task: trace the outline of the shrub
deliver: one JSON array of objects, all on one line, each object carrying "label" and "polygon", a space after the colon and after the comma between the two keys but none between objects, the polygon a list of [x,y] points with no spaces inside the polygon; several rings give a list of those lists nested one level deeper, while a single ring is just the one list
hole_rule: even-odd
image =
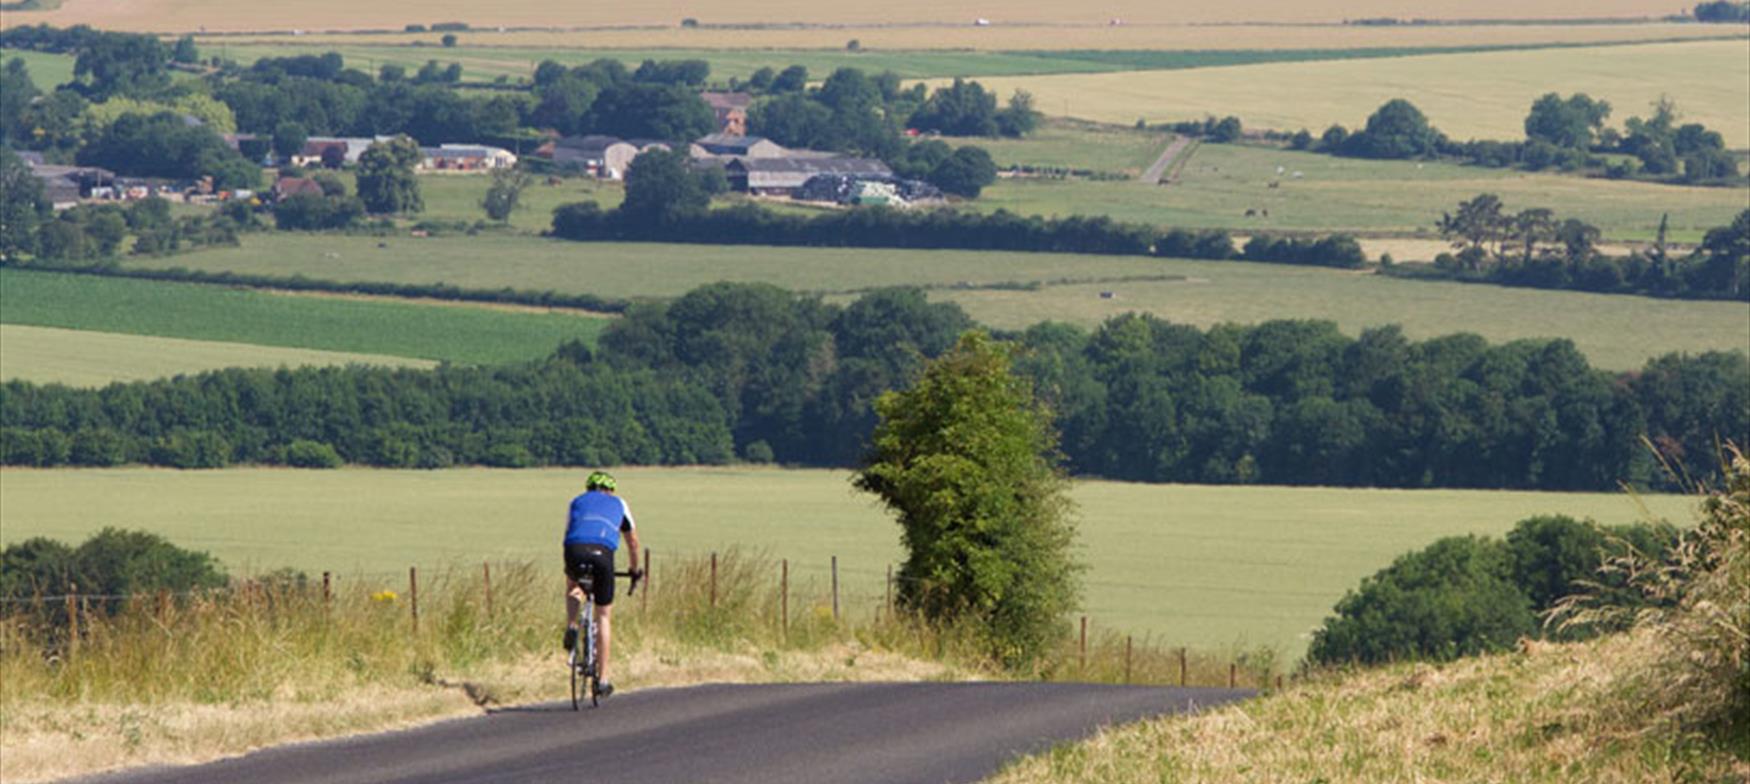
[{"label": "shrub", "polygon": [[1441,539],[1423,550],[1404,555],[1351,591],[1335,606],[1336,615],[1315,631],[1307,657],[1315,663],[1378,663],[1402,659],[1443,659],[1503,649],[1537,629],[1530,602],[1513,580],[1513,565],[1507,549],[1501,543],[1473,536]]},{"label": "shrub", "polygon": [[285,462],[289,466],[301,468],[338,468],[343,462],[341,456],[329,444],[308,440],[296,440],[286,447]]},{"label": "shrub", "polygon": [[[179,548],[156,534],[105,527],[75,549],[46,538],[32,538],[0,550],[0,597],[19,598],[65,591],[76,583],[81,594],[118,595],[165,590],[177,592],[222,586],[228,581],[218,562],[206,553]],[[97,606],[116,606],[112,603],[101,603]]]}]

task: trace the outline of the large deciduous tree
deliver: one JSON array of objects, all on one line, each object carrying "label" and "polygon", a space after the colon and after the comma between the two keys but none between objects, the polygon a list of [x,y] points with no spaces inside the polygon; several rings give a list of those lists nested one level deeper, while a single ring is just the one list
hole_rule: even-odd
[{"label": "large deciduous tree", "polygon": [[948,352],[928,365],[918,383],[906,391],[885,393],[875,404],[880,418],[867,462],[854,481],[859,488],[874,494],[898,514],[907,555],[897,583],[900,605],[933,622],[967,622],[985,638],[995,659],[1018,669],[1033,663],[1064,630],[1064,616],[1078,601],[1080,568],[1070,553],[1075,533],[1065,481],[1057,465],[1057,446],[1048,411],[1036,400],[1028,383],[1011,371],[1011,349],[980,332],[969,332]]},{"label": "large deciduous tree", "polygon": [[405,135],[390,140],[373,144],[360,156],[357,180],[358,197],[364,202],[366,209],[375,214],[390,214],[422,211],[424,206],[414,169],[421,159],[421,154],[416,144]]},{"label": "large deciduous tree", "polygon": [[1543,141],[1561,147],[1584,150],[1589,149],[1611,111],[1610,103],[1602,100],[1595,100],[1583,93],[1576,93],[1565,99],[1553,92],[1544,95],[1534,102],[1523,125],[1528,139]]}]

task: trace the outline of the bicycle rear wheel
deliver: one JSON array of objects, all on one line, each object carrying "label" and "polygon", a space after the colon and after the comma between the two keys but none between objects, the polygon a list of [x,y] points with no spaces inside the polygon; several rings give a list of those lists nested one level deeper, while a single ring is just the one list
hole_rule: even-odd
[{"label": "bicycle rear wheel", "polygon": [[570,691],[571,703],[574,711],[580,710],[582,691],[585,686],[584,679],[578,661],[578,647],[574,644],[568,656],[567,664],[570,675]]}]

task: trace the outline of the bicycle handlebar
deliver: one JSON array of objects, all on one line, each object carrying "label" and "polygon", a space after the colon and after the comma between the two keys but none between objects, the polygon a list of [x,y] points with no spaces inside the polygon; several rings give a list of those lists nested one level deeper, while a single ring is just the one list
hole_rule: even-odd
[{"label": "bicycle handlebar", "polygon": [[632,577],[627,596],[635,595],[639,583],[643,576],[643,571],[631,571],[615,572],[613,576],[620,577]]}]

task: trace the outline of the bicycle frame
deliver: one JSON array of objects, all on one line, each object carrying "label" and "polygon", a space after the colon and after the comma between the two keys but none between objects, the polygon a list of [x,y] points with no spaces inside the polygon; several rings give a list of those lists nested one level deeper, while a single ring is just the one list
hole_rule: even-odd
[{"label": "bicycle frame", "polygon": [[[594,570],[586,568],[577,583],[584,596],[580,609],[582,623],[577,641],[568,654],[568,666],[571,676],[571,698],[574,711],[580,710],[583,696],[587,696],[592,707],[598,706],[600,683],[598,664],[598,624],[595,615]],[[629,571],[611,573],[607,579],[623,576],[633,577],[627,596],[635,595],[639,578]]]}]

